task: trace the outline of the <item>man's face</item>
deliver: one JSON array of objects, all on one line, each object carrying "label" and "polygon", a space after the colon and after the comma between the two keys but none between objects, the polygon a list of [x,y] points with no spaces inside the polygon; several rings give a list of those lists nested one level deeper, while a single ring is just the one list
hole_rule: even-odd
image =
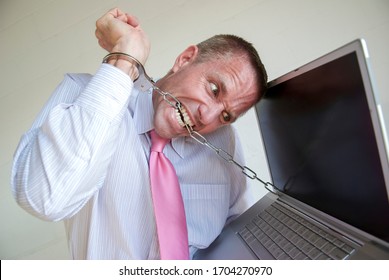
[{"label": "man's face", "polygon": [[163,91],[168,92],[176,97],[182,104],[183,116],[173,107],[166,102],[161,95],[154,93],[153,98],[153,103],[155,112],[154,119],[154,124],[156,132],[164,138],[173,138],[188,135],[188,132],[182,121],[182,117],[196,131],[203,135],[214,131],[224,125],[232,123],[238,117],[249,109],[255,102],[258,88],[255,83],[256,80],[254,72],[244,57],[235,57],[229,61],[217,60],[201,63],[193,63],[194,59],[197,54],[197,48],[193,46],[184,51],[177,59],[171,71],[162,79],[157,84]]}]

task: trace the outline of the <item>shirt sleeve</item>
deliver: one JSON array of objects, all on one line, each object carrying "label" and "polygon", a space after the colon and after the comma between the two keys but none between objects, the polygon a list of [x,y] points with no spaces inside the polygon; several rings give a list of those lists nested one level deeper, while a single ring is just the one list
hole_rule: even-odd
[{"label": "shirt sleeve", "polygon": [[122,118],[125,112],[133,86],[131,79],[117,68],[107,64],[103,64],[95,75],[66,75],[34,122],[31,129],[23,135],[15,152],[12,169],[11,182],[13,195],[20,206],[32,214],[42,219],[56,221],[68,218],[77,213],[102,185],[111,156],[115,150],[115,138]]}]

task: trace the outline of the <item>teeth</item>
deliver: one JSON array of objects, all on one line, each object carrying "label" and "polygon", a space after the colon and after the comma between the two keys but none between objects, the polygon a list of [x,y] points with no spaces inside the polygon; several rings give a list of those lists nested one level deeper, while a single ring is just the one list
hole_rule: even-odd
[{"label": "teeth", "polygon": [[180,125],[180,126],[185,127],[187,123],[187,125],[191,126],[189,127],[193,127],[193,124],[190,119],[187,113],[185,108],[183,107],[181,107],[181,113],[179,109],[177,108],[175,109],[176,113],[176,117],[178,122]]}]

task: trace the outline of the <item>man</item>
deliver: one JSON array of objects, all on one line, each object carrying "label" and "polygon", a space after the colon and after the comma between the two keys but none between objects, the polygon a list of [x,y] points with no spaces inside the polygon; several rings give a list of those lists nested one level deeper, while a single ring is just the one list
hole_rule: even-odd
[{"label": "man", "polygon": [[[103,63],[94,76],[85,74],[67,75],[57,88],[29,131],[23,136],[15,153],[12,175],[13,194],[20,205],[30,213],[45,220],[64,221],[72,257],[76,259],[160,259],[153,207],[148,166],[150,151],[150,131],[153,130],[163,138],[172,139],[163,151],[175,167],[179,181],[184,204],[188,233],[190,257],[199,249],[207,247],[217,236],[227,222],[245,209],[243,194],[246,184],[244,176],[238,168],[222,160],[204,146],[189,137],[188,126],[207,138],[210,142],[228,152],[239,162],[243,161],[238,138],[230,124],[258,101],[266,86],[266,72],[254,48],[240,37],[226,35],[214,37],[195,46],[190,46],[179,55],[170,71],[156,83],[159,88],[175,96],[182,104],[181,112],[169,104],[157,93],[144,93],[135,88],[133,82],[138,76],[137,64],[123,56],[118,56]],[[149,41],[135,18],[114,8],[98,20],[96,34],[100,45],[110,53],[117,52],[130,54],[144,65],[149,53]]]}]

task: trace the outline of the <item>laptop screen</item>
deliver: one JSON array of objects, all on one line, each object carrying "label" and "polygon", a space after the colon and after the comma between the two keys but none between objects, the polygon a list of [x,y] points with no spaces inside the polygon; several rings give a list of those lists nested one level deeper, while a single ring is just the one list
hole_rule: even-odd
[{"label": "laptop screen", "polygon": [[388,197],[370,112],[356,53],[352,52],[292,78],[270,86],[268,92],[257,106],[257,114],[274,186],[281,191],[309,205],[371,234],[389,242],[389,208]]}]

